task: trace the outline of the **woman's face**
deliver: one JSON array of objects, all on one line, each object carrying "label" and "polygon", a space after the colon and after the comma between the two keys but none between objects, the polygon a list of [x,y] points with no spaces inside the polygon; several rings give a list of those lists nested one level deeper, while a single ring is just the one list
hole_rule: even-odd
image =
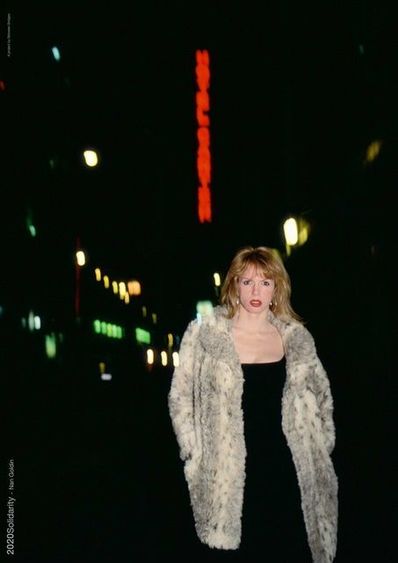
[{"label": "woman's face", "polygon": [[255,266],[249,265],[237,281],[238,287],[238,293],[240,304],[245,310],[251,313],[260,313],[268,309],[274,292],[275,284],[273,280],[266,278],[260,270],[257,270]]}]

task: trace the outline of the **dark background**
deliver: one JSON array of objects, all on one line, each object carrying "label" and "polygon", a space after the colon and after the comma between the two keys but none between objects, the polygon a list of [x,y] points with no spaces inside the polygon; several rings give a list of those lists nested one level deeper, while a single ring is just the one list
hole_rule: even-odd
[{"label": "dark background", "polygon": [[[334,397],[337,440],[334,459],[340,485],[339,562],[393,561],[393,460],[395,379],[392,372],[397,160],[397,40],[390,2],[280,2],[271,4],[216,2],[104,4],[56,4],[43,8],[15,4],[3,10],[1,22],[2,190],[0,315],[2,378],[7,441],[3,487],[7,494],[7,460],[14,458],[16,469],[16,559],[27,561],[153,561],[168,553],[193,557],[195,541],[186,489],[165,402],[173,368],[156,363],[151,370],[145,365],[145,348],[134,343],[134,327],[147,325],[157,350],[165,348],[169,332],[178,340],[201,298],[217,302],[212,273],[224,274],[236,249],[246,244],[271,246],[284,252],[282,221],[291,214],[305,218],[311,227],[309,241],[284,258],[293,283],[292,302],[315,337],[321,358],[329,374]],[[199,224],[196,213],[195,49],[209,49],[211,76],[210,99],[213,223]],[[126,307],[93,280],[95,266],[115,279],[140,279],[144,292]],[[125,326],[127,337],[119,342],[93,334],[91,322],[97,317]],[[77,239],[87,255],[87,266],[81,269],[81,309],[77,319],[74,307]],[[96,170],[85,167],[80,154],[88,145],[97,149],[101,160]],[[51,361],[44,354],[44,335],[51,332],[58,336],[58,356]],[[42,317],[42,329],[32,332],[21,324],[31,310]],[[366,161],[367,148],[374,140],[383,142],[377,159]],[[113,377],[109,383],[99,380],[98,361],[105,361]],[[25,223],[30,215],[38,234],[31,238]],[[50,51],[56,44],[62,59],[56,62]],[[11,54],[7,56],[6,31],[11,32]],[[148,308],[148,319],[142,319],[142,305]]]}]

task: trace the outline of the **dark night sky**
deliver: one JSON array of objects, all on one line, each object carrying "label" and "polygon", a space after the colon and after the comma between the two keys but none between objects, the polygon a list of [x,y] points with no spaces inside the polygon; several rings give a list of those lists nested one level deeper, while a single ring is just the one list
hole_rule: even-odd
[{"label": "dark night sky", "polygon": [[[19,183],[11,195],[17,214],[8,214],[14,241],[19,239],[18,212],[21,230],[25,209],[30,206],[49,252],[67,250],[78,233],[93,261],[112,269],[117,276],[157,277],[164,293],[169,291],[168,281],[182,267],[195,276],[196,267],[207,276],[210,268],[224,269],[237,246],[253,243],[282,247],[280,224],[287,213],[302,213],[312,222],[315,253],[323,245],[332,247],[332,233],[338,224],[337,244],[344,246],[347,232],[357,250],[357,238],[366,250],[373,244],[384,244],[389,234],[380,228],[391,207],[395,155],[397,144],[396,76],[398,47],[392,33],[393,19],[387,3],[351,2],[308,3],[281,2],[259,9],[257,3],[212,2],[198,4],[136,3],[127,7],[115,2],[99,7],[87,1],[75,8],[57,3],[40,11],[15,8],[12,12],[12,57],[7,61],[10,79],[8,92],[10,137],[5,159],[11,162],[11,185]],[[214,221],[211,226],[196,224],[196,200],[194,82],[194,49],[209,48],[211,59],[211,121]],[[96,171],[83,168],[79,153],[85,145],[93,145],[100,151],[101,165]],[[369,171],[362,163],[367,145],[377,137],[385,140],[379,160]],[[62,59],[58,64],[51,58],[51,46],[58,45]],[[57,167],[52,171],[47,162],[56,158]]]}]

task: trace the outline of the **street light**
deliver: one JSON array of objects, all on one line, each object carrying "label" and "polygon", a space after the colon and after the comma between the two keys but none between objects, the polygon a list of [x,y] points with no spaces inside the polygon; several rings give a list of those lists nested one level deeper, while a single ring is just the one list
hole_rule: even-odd
[{"label": "street light", "polygon": [[75,264],[75,315],[76,319],[80,319],[80,305],[81,307],[80,298],[81,300],[80,292],[81,288],[80,287],[80,268],[86,264],[86,257],[84,252],[80,248],[80,240],[78,237],[76,241],[76,246],[77,250],[75,255],[76,259]]},{"label": "street light", "polygon": [[285,241],[286,253],[288,257],[291,253],[292,247],[302,246],[308,239],[310,229],[309,224],[306,220],[301,217],[296,218],[294,217],[290,217],[284,221],[283,225],[283,229]]},{"label": "street light", "polygon": [[83,153],[84,160],[86,165],[89,167],[93,167],[97,166],[98,162],[98,156],[96,151],[92,150],[85,150]]}]

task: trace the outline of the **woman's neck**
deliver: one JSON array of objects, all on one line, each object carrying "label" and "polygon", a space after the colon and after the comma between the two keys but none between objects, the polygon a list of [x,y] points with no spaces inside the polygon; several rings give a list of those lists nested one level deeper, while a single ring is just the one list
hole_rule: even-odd
[{"label": "woman's neck", "polygon": [[232,320],[232,328],[243,330],[247,332],[257,332],[266,330],[271,324],[268,319],[268,311],[265,311],[259,314],[254,313],[250,313],[241,307],[240,307],[235,315]]}]

